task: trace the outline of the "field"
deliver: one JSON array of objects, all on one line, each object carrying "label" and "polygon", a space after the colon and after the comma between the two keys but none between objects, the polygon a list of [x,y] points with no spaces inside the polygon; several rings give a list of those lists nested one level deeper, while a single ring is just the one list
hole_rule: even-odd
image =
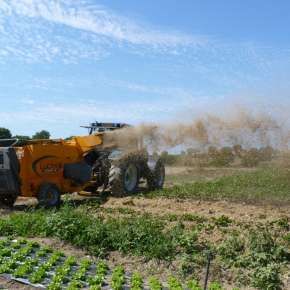
[{"label": "field", "polygon": [[[34,201],[19,200],[14,211],[4,208],[0,209],[0,231],[2,238],[0,249],[0,272],[14,276],[21,275],[31,283],[49,285],[49,289],[79,289],[83,287],[100,290],[101,285],[107,289],[143,289],[203,289],[207,264],[210,259],[209,289],[290,289],[290,170],[286,167],[270,165],[252,168],[232,167],[208,167],[200,168],[180,166],[167,168],[168,175],[165,190],[153,192],[141,191],[139,195],[121,198],[113,198],[108,195],[87,198],[82,196],[66,197],[60,209],[48,210],[38,209],[33,206]],[[12,276],[5,276],[0,283],[11,289],[17,289],[18,283],[10,285],[8,281]],[[41,273],[42,268],[51,274],[33,278],[33,273]],[[44,253],[43,258],[39,259],[39,251]],[[49,265],[49,259],[53,260],[53,265]],[[24,254],[30,258],[23,258]]]}]

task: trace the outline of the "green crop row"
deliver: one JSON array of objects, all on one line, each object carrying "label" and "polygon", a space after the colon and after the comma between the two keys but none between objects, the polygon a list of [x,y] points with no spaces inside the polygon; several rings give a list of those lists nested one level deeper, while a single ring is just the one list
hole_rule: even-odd
[{"label": "green crop row", "polygon": [[[87,258],[82,259],[79,264],[74,256],[65,257],[64,254],[58,251],[53,251],[47,247],[41,247],[36,243],[23,240],[13,241],[6,239],[0,241],[0,267],[1,273],[11,274],[13,277],[27,279],[30,283],[37,284],[43,283],[46,277],[50,285],[46,285],[48,290],[59,290],[63,289],[74,290],[89,286],[91,290],[100,290],[104,285],[108,285],[114,290],[122,290],[127,283],[131,290],[139,290],[144,289],[145,283],[141,274],[135,271],[129,280],[126,277],[124,267],[118,266],[113,269],[112,274],[108,277],[109,269],[105,261],[100,261],[94,266],[91,260]],[[184,289],[197,290],[201,289],[197,281],[194,280],[185,285],[179,281],[176,277],[171,276],[165,284],[161,283],[156,277],[150,277],[147,284],[150,290],[162,290],[166,283],[168,290],[180,290]],[[220,290],[223,288],[218,284],[214,283],[209,286],[209,290]],[[48,273],[54,273],[53,275]]]}]

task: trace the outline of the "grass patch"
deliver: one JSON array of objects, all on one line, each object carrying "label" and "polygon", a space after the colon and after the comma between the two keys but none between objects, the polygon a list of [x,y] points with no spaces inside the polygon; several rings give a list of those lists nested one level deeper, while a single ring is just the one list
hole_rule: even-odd
[{"label": "grass patch", "polygon": [[175,198],[189,198],[211,200],[227,199],[228,200],[241,200],[250,202],[255,201],[270,201],[281,202],[290,201],[290,174],[289,170],[283,169],[257,169],[256,171],[240,173],[235,175],[221,177],[211,181],[197,181],[197,182],[180,185],[175,185],[174,187],[150,193],[147,195],[152,197],[156,196],[161,196]]},{"label": "grass patch", "polygon": [[104,220],[100,217],[95,217],[87,214],[87,211],[74,209],[68,206],[65,206],[59,210],[53,210],[49,211],[41,210],[19,213],[14,213],[8,217],[0,219],[0,233],[4,236],[13,236],[32,237],[36,236],[45,237],[54,237],[85,249],[97,256],[104,256],[110,251],[119,251],[149,258],[168,259],[172,258],[176,252],[174,243],[169,232],[165,230],[165,223],[148,215],[127,217],[128,218],[112,218]]}]

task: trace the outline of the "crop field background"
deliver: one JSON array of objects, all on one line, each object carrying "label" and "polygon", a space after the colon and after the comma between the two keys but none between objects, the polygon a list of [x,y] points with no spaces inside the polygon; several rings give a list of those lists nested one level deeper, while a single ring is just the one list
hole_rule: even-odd
[{"label": "crop field background", "polygon": [[[182,164],[167,165],[167,179],[165,189],[153,192],[140,191],[139,195],[120,198],[110,197],[109,193],[96,197],[88,197],[81,195],[65,196],[62,206],[58,209],[46,210],[35,207],[33,200],[18,200],[14,210],[1,207],[0,228],[1,237],[0,261],[1,283],[8,288],[10,278],[25,279],[31,283],[28,289],[34,289],[35,284],[40,284],[52,289],[203,289],[209,255],[211,260],[208,289],[290,289],[290,169],[285,159],[273,158],[272,160],[248,167],[239,165],[219,166],[186,166]],[[15,281],[11,289],[17,289],[18,285]]]}]

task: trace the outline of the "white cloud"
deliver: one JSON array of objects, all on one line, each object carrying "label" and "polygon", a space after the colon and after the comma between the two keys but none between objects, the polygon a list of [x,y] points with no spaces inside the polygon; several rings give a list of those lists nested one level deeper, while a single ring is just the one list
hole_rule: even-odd
[{"label": "white cloud", "polygon": [[169,46],[184,45],[201,44],[206,40],[202,37],[194,37],[179,33],[172,32],[168,33],[161,31],[150,29],[140,25],[128,19],[115,14],[102,6],[94,5],[88,2],[80,1],[54,0],[47,1],[41,0],[8,0],[9,3],[4,4],[7,12],[7,5],[13,12],[33,18],[38,17],[45,19],[52,22],[63,24],[70,27],[90,32],[120,41],[125,41],[134,44],[156,45]]},{"label": "white cloud", "polygon": [[[10,30],[6,28],[6,38],[12,40],[11,46],[2,49],[2,53],[13,53],[17,55],[21,55],[20,51],[15,51],[17,39],[21,38],[21,41],[28,46],[32,46],[32,54],[26,53],[27,58],[33,60],[34,55],[37,57],[41,56],[44,60],[48,61],[59,55],[64,55],[65,59],[97,56],[102,55],[105,50],[102,45],[108,46],[108,41],[131,45],[140,45],[163,51],[172,50],[172,53],[176,53],[176,47],[183,46],[199,46],[206,43],[206,38],[199,36],[195,37],[176,32],[167,32],[156,29],[148,28],[148,25],[140,24],[118,15],[101,6],[96,5],[86,1],[58,0],[2,0],[0,3],[0,17],[13,19],[10,23]],[[77,37],[70,37],[66,35],[58,35],[59,32],[55,32],[55,25],[63,25],[74,32],[79,31]],[[0,23],[0,28],[3,30],[6,25]],[[30,39],[27,40],[23,39],[23,34]],[[81,49],[77,49],[77,44],[80,44]],[[44,53],[40,55],[38,51]],[[25,48],[20,46],[21,50]],[[10,48],[15,49],[12,52]]]},{"label": "white cloud", "polygon": [[[240,71],[240,67],[248,65],[249,71],[253,71],[252,65],[262,70],[271,68],[272,62],[268,59],[273,59],[271,48],[264,48],[252,43],[224,43],[208,36],[196,35],[189,35],[179,32],[155,28],[148,24],[123,17],[103,6],[97,5],[91,0],[0,0],[0,63],[10,58],[34,62],[51,62],[55,60],[65,63],[76,63],[83,59],[98,60],[111,54],[115,50],[123,49],[129,52],[151,58],[154,53],[170,55],[170,63],[173,58],[178,62],[183,59],[185,63],[180,64],[184,67],[190,65],[195,71],[199,70],[209,79],[212,71],[216,76],[217,72],[223,74],[224,66],[232,74]],[[245,75],[235,77],[241,79]],[[280,54],[285,55],[285,51]]]}]

